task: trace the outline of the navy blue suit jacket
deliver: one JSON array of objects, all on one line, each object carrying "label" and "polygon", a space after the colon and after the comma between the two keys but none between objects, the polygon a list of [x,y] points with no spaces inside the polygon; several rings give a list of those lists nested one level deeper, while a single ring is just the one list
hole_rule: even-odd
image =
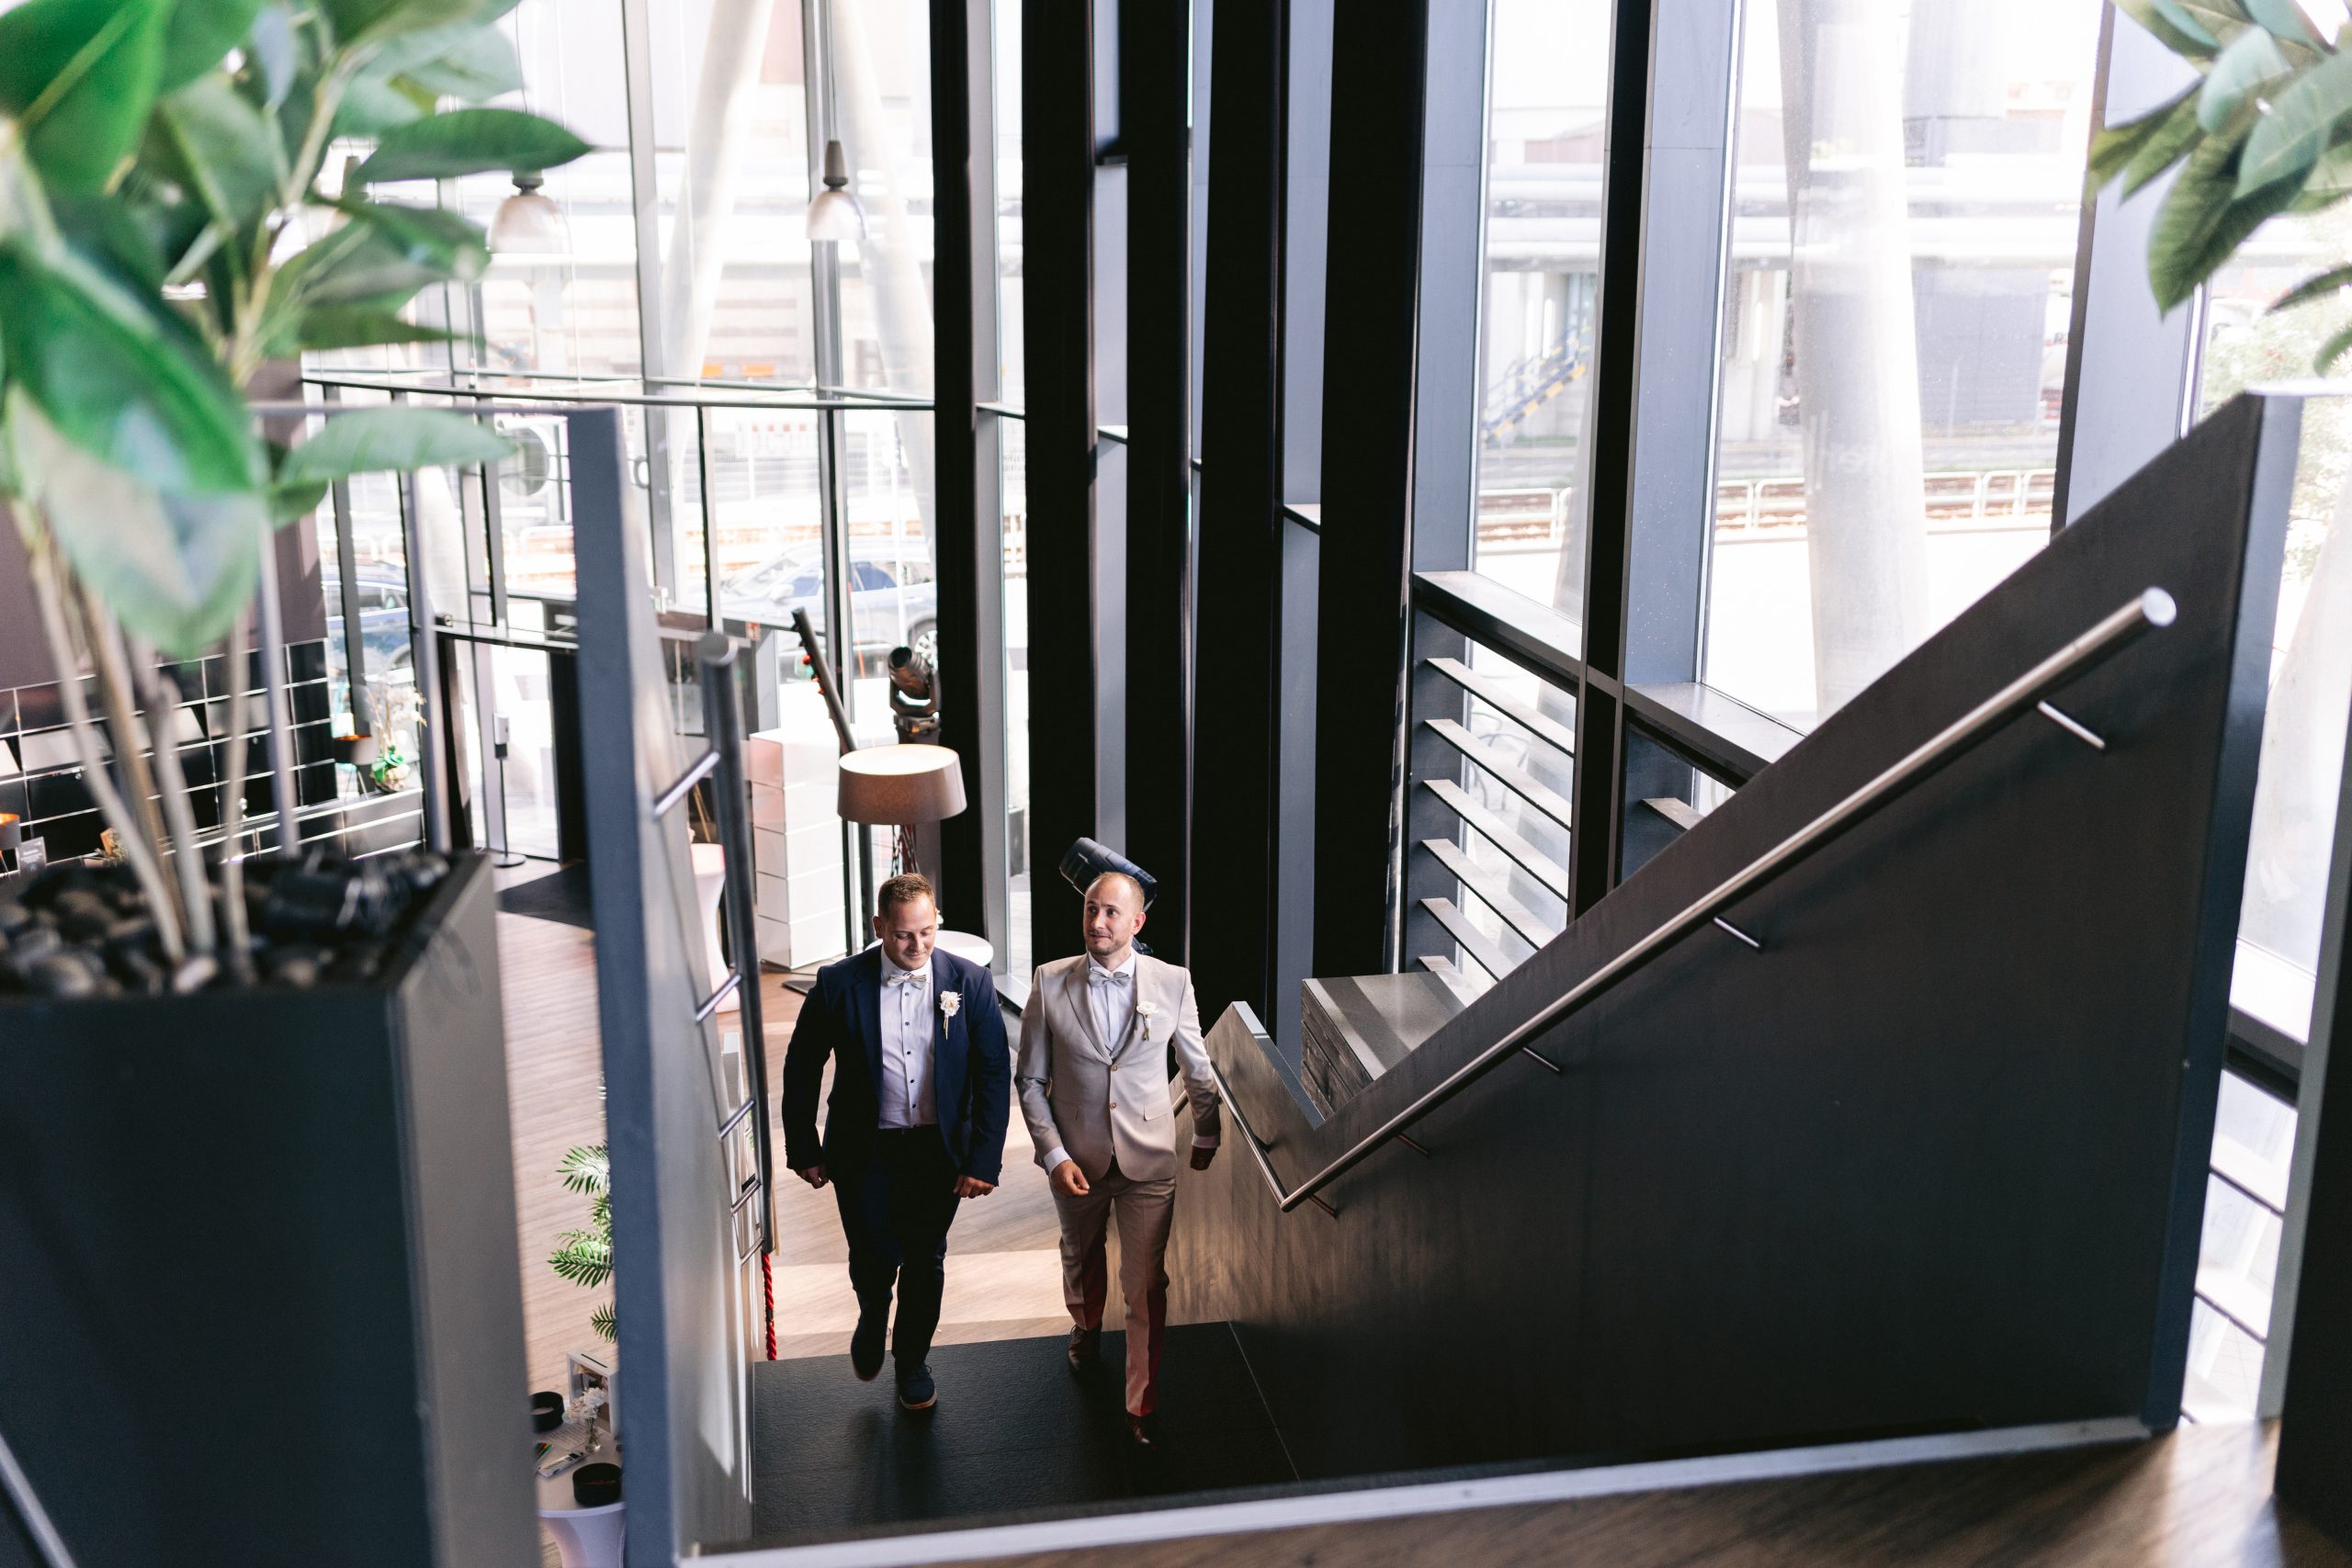
[{"label": "navy blue suit jacket", "polygon": [[[781,1112],[787,1163],[794,1171],[822,1164],[831,1171],[855,1172],[870,1159],[879,1119],[881,1029],[879,1020],[882,953],[877,946],[823,967],[797,1020],[786,1059]],[[990,971],[934,948],[931,969],[934,1026],[932,1072],[939,1131],[958,1172],[995,1185],[1000,1179],[1011,1100],[1012,1058]],[[821,1140],[815,1115],[826,1061],[833,1063],[834,1077]],[[961,1004],[952,1020],[938,1010],[939,998],[960,992]]]}]

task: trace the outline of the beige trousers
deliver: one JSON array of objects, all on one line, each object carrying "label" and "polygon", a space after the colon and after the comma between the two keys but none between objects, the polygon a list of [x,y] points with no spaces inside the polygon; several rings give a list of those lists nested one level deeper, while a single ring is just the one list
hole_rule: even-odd
[{"label": "beige trousers", "polygon": [[1078,1327],[1100,1329],[1107,1299],[1106,1230],[1115,1217],[1122,1253],[1121,1285],[1125,1303],[1126,1362],[1125,1406],[1132,1415],[1149,1415],[1153,1409],[1167,1311],[1165,1254],[1172,1221],[1175,1179],[1134,1182],[1120,1173],[1114,1164],[1082,1197],[1054,1196],[1059,1214],[1066,1303]]}]

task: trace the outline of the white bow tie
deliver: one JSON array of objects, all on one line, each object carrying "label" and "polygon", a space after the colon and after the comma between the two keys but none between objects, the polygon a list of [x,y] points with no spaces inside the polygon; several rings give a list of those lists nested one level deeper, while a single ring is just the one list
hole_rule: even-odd
[{"label": "white bow tie", "polygon": [[886,987],[912,986],[923,984],[928,978],[927,971],[894,969],[893,973],[885,976],[883,983]]},{"label": "white bow tie", "polygon": [[1097,985],[1127,985],[1132,976],[1127,971],[1108,971],[1094,967],[1090,974],[1091,983]]}]

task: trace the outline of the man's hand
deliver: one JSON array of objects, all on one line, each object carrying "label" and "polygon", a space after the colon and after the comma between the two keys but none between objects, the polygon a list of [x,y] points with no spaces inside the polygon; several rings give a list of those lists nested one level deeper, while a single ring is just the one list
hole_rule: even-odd
[{"label": "man's hand", "polygon": [[1216,1145],[1201,1146],[1196,1145],[1191,1152],[1190,1168],[1194,1171],[1205,1170],[1209,1168],[1217,1152]]},{"label": "man's hand", "polygon": [[821,1189],[827,1184],[828,1179],[826,1168],[821,1165],[797,1169],[794,1174],[813,1189]]},{"label": "man's hand", "polygon": [[955,1184],[955,1195],[959,1199],[969,1199],[984,1197],[995,1190],[995,1184],[969,1176],[959,1176]]},{"label": "man's hand", "polygon": [[1091,1189],[1077,1161],[1066,1159],[1049,1174],[1049,1182],[1054,1191],[1059,1195],[1075,1198],[1086,1195]]}]

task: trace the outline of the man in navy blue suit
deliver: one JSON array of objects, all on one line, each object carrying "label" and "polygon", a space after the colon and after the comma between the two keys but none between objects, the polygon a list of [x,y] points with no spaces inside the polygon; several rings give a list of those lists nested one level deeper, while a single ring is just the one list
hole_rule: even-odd
[{"label": "man in navy blue suit", "polygon": [[[935,1406],[936,1386],[925,1361],[942,1306],[946,1235],[961,1200],[989,1195],[1000,1178],[1011,1097],[1010,1051],[989,971],[934,947],[940,923],[932,885],[921,875],[900,875],[881,886],[873,925],[879,945],[824,967],[797,1019],[786,1059],[781,1112],[788,1165],[814,1189],[832,1184],[850,1250],[850,1274],[861,1313],[850,1347],[857,1378],[871,1382],[880,1371],[893,1289],[899,1302],[892,1344],[899,1404],[910,1412]],[[815,1118],[820,1084],[829,1059],[834,1073],[821,1143]]]}]

